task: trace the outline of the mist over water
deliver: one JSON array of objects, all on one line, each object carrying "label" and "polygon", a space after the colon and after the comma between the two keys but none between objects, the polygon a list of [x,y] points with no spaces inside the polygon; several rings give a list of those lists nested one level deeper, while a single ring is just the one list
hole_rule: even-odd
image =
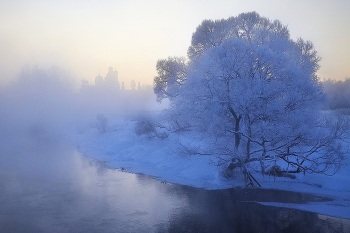
[{"label": "mist over water", "polygon": [[[160,107],[155,100],[152,90],[144,91],[132,90],[123,92],[119,91],[109,93],[103,90],[99,92],[88,92],[74,88],[74,81],[68,72],[56,67],[52,67],[48,69],[41,69],[37,67],[27,67],[20,72],[19,79],[0,89],[0,135],[1,165],[15,172],[34,172],[45,169],[54,170],[50,174],[54,176],[71,169],[69,160],[58,153],[50,153],[50,147],[67,140],[69,136],[85,129],[95,127],[98,116],[102,116],[106,121],[119,117],[134,118],[138,115],[150,114],[159,111]],[[29,153],[22,153],[24,148],[44,152],[34,157]],[[44,157],[57,157],[57,164],[65,163],[65,166],[51,166],[52,161]],[[44,174],[37,174],[38,178]]]},{"label": "mist over water", "polygon": [[[79,214],[69,209],[59,207],[60,202],[70,201],[83,202],[87,196],[95,194],[93,186],[102,184],[90,179],[97,179],[93,174],[103,172],[80,158],[74,147],[69,144],[68,137],[85,127],[90,128],[94,126],[99,116],[106,120],[121,117],[131,119],[135,118],[139,115],[148,115],[161,110],[153,95],[153,90],[116,90],[97,90],[92,84],[89,91],[74,87],[74,81],[68,72],[56,67],[41,69],[37,67],[27,67],[21,71],[17,80],[0,89],[0,187],[3,191],[2,202],[6,202],[0,214],[0,229],[16,232],[29,231],[38,232],[42,226],[38,227],[45,220],[46,227],[56,221],[50,217],[66,218],[70,218],[74,229],[74,219],[79,219]],[[100,201],[87,200],[85,207],[80,210],[88,212],[92,209],[111,208]],[[49,217],[45,217],[48,207],[58,211]],[[70,198],[70,194],[84,196],[82,200],[74,196]],[[109,190],[109,192],[122,194],[120,190]],[[70,182],[82,187],[69,186]],[[27,213],[32,213],[33,217],[28,217]],[[123,183],[128,187],[128,181]],[[75,189],[70,191],[66,187]],[[53,200],[53,204],[48,202]]]},{"label": "mist over water", "polygon": [[[37,67],[26,67],[21,70],[17,80],[0,89],[0,151],[1,167],[13,172],[27,173],[41,179],[49,173],[38,173],[38,171],[50,171],[50,176],[58,176],[74,169],[70,164],[71,159],[56,150],[57,145],[67,147],[67,137],[84,127],[92,127],[98,115],[107,119],[115,117],[129,117],[141,114],[148,114],[159,109],[152,92],[144,91],[125,92],[107,93],[102,90],[98,93],[94,92],[84,92],[79,88],[75,88],[73,79],[68,72],[57,67],[52,67],[48,69],[41,69]],[[29,152],[25,154],[26,150],[32,150],[36,153]]]}]

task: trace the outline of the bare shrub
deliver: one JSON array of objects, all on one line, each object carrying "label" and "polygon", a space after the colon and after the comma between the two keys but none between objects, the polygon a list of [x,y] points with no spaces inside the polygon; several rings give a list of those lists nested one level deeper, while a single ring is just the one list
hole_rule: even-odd
[{"label": "bare shrub", "polygon": [[149,138],[153,138],[155,137],[163,139],[168,137],[168,133],[166,129],[162,126],[151,119],[147,117],[143,117],[136,122],[134,130],[135,130],[135,134],[139,136],[145,135],[146,136]]}]

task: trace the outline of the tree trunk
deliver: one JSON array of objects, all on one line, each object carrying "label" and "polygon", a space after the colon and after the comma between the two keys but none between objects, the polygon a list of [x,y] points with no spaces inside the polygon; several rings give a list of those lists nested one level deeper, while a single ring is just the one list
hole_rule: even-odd
[{"label": "tree trunk", "polygon": [[238,117],[234,110],[230,107],[229,106],[229,110],[233,117],[234,117],[235,121],[235,150],[237,151],[240,144],[240,142],[241,136],[239,132],[240,128],[240,121],[242,118],[242,117],[240,114]]}]

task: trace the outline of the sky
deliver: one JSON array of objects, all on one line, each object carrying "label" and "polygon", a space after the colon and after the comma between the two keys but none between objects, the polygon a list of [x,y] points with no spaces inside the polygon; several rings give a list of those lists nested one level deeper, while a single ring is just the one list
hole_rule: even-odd
[{"label": "sky", "polygon": [[94,78],[99,74],[105,76],[110,65],[119,71],[119,81],[124,81],[126,86],[130,86],[130,80],[139,81],[143,84],[151,84],[156,73],[155,66],[158,59],[162,59],[172,56],[186,56],[191,41],[191,37],[197,26],[205,19],[220,19],[235,16],[241,13],[255,11],[271,20],[278,19],[289,28],[292,39],[302,38],[313,42],[316,49],[322,58],[318,75],[322,80],[327,79],[341,80],[350,76],[350,13],[350,0],[247,0],[243,1],[235,0],[170,0],[60,0],[13,0],[0,2],[0,87],[15,79],[23,67],[27,65],[36,65],[43,69],[54,65],[69,71],[79,86],[82,79],[88,80],[90,84],[94,84]]}]

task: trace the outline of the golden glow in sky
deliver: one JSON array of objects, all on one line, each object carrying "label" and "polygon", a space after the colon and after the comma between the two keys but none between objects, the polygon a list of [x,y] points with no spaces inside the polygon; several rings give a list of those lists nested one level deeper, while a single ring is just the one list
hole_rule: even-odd
[{"label": "golden glow in sky", "polygon": [[47,0],[14,0],[0,2],[0,86],[5,84],[16,76],[24,65],[37,65],[42,68],[56,65],[69,71],[79,81],[85,79],[93,84],[94,78],[100,72],[104,77],[110,64],[119,71],[119,80],[124,82],[128,86],[131,80],[151,84],[156,73],[155,66],[157,60],[171,56],[185,56],[191,40],[191,35],[202,20],[226,18],[244,12],[254,11],[273,20],[278,19],[289,28],[292,39],[300,37],[313,42],[322,59],[321,68],[318,74],[321,79],[342,79],[350,76],[350,13],[350,0],[303,0],[267,0],[263,1],[255,0],[247,0],[243,2],[238,0],[219,0],[215,1],[203,0],[179,0],[175,1],[157,0],[142,1],[138,0],[117,0],[113,1],[97,0],[65,0],[61,1]]}]

